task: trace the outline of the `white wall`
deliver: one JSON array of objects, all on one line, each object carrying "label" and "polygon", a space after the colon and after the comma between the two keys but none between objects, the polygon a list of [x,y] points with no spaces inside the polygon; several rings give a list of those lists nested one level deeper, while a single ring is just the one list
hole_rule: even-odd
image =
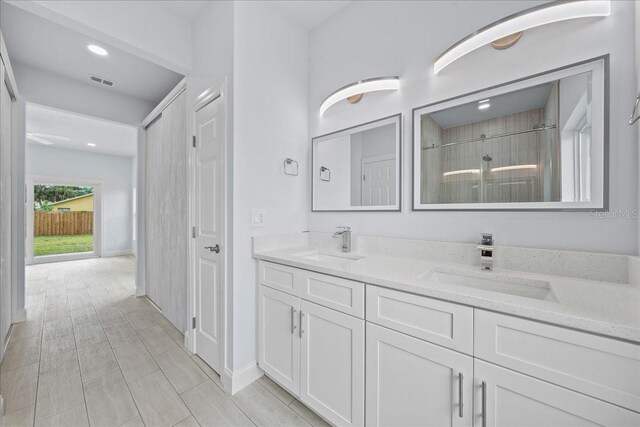
[{"label": "white wall", "polygon": [[[629,109],[637,92],[634,86],[634,23],[632,2],[612,2],[612,15],[606,18],[572,20],[527,31],[519,43],[507,51],[498,51],[486,46],[459,60],[436,76],[432,72],[433,59],[453,43],[481,27],[498,19],[540,3],[532,1],[418,2],[381,1],[351,3],[311,32],[309,38],[309,136],[313,137],[400,112],[404,113],[403,178],[403,213],[310,213],[309,226],[312,230],[330,231],[337,225],[352,225],[357,233],[447,241],[476,242],[482,232],[494,232],[498,244],[628,254],[638,252],[638,220],[622,217],[611,219],[595,219],[587,212],[472,212],[411,212],[412,108],[608,53],[610,57],[610,211],[632,210],[638,207],[638,146],[634,142],[635,130],[626,125]],[[319,117],[319,106],[325,96],[345,84],[365,78],[399,74],[402,88],[397,92],[366,95],[358,104],[339,103]]]},{"label": "white wall", "polygon": [[[310,169],[316,178],[316,185],[314,189],[315,208],[328,209],[340,209],[350,206],[351,202],[352,180],[352,144],[350,135],[346,135],[317,143],[316,150],[316,167]],[[319,179],[320,167],[325,167],[329,169],[328,177],[328,181]]]},{"label": "white wall", "polygon": [[83,178],[102,181],[103,227],[104,233],[102,237],[103,245],[103,256],[111,253],[132,251],[132,176],[133,158],[91,153],[77,150],[71,150],[28,144],[26,148],[26,176],[32,175],[58,177]]},{"label": "white wall", "polygon": [[[310,183],[304,172],[308,167],[309,146],[307,122],[308,91],[307,70],[307,31],[282,15],[276,6],[267,2],[249,1],[235,3],[234,54],[234,176],[233,321],[233,369],[240,369],[256,360],[255,329],[256,300],[255,263],[251,256],[251,236],[305,230],[307,225],[307,213],[310,209]],[[264,208],[266,212],[266,226],[261,228],[250,228],[250,212],[251,208]],[[297,160],[302,173],[298,176],[286,176],[283,171],[283,161],[288,157]]]},{"label": "white wall", "polygon": [[77,31],[182,74],[188,72],[192,65],[192,59],[190,22],[178,15],[160,6],[163,1],[107,1],[103,0],[81,1],[71,0],[39,1],[7,0],[11,4]]},{"label": "white wall", "polygon": [[77,113],[133,125],[138,125],[151,112],[155,105],[148,101],[133,97],[111,92],[107,90],[51,73],[20,63],[13,63],[17,82],[22,96],[26,101]]}]

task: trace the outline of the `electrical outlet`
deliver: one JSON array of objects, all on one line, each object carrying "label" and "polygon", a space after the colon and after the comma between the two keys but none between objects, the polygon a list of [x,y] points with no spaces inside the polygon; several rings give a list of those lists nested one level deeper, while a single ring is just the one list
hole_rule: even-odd
[{"label": "electrical outlet", "polygon": [[263,209],[252,209],[251,212],[251,226],[254,227],[261,227],[265,226],[265,221],[266,211]]}]

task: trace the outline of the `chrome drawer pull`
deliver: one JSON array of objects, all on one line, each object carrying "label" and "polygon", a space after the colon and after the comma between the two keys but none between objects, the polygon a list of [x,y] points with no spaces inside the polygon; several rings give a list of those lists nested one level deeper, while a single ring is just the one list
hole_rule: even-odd
[{"label": "chrome drawer pull", "polygon": [[291,334],[294,334],[295,332],[296,327],[294,323],[295,323],[294,318],[297,310],[293,308],[295,307],[291,307]]}]

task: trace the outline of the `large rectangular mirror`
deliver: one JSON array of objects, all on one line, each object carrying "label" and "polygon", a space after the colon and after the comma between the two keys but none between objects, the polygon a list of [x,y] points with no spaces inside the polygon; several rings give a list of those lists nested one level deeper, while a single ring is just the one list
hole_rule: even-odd
[{"label": "large rectangular mirror", "polygon": [[401,115],[396,115],[314,138],[312,142],[312,211],[400,211]]},{"label": "large rectangular mirror", "polygon": [[608,102],[607,83],[608,57],[602,57],[468,95],[414,109],[414,171],[413,210],[492,210],[496,209],[519,210],[580,210],[603,209],[607,207],[606,183]]}]

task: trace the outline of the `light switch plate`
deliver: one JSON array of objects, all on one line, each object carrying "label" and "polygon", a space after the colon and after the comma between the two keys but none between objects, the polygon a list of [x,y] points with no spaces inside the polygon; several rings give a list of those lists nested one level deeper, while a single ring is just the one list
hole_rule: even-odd
[{"label": "light switch plate", "polygon": [[266,211],[263,209],[252,209],[251,212],[251,226],[254,227],[264,227],[265,225],[266,215]]}]

